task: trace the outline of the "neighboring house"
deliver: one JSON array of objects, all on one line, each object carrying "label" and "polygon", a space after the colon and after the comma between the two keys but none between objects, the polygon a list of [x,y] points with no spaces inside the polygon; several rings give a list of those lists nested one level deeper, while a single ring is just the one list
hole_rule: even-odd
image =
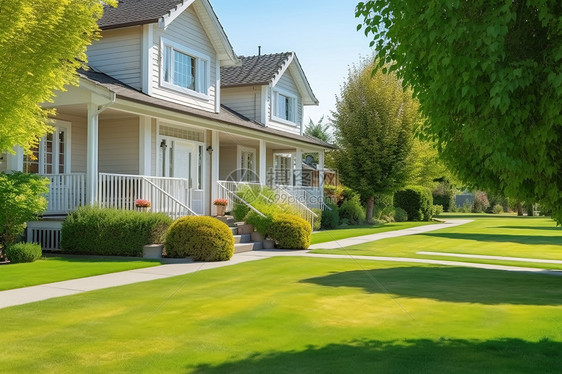
[{"label": "neighboring house", "polygon": [[318,103],[294,52],[241,58],[236,55],[208,0],[175,1],[139,0],[121,0],[117,8],[107,8],[100,22],[102,38],[88,48],[89,70],[80,72],[79,86],[58,94],[54,103],[45,106],[58,109],[54,122],[55,132],[42,139],[33,157],[26,157],[17,149],[15,155],[5,155],[0,163],[0,171],[18,170],[45,175],[51,182],[46,215],[63,215],[82,205],[94,205],[134,210],[134,199],[150,199],[153,211],[165,212],[174,217],[189,214],[214,215],[213,199],[226,197],[232,200],[240,182],[253,182],[277,187],[284,195],[291,194],[322,206],[322,177],[315,187],[302,187],[302,153],[318,153],[320,173],[323,169],[324,151],[332,146],[314,138],[302,135],[303,105],[314,105]]}]

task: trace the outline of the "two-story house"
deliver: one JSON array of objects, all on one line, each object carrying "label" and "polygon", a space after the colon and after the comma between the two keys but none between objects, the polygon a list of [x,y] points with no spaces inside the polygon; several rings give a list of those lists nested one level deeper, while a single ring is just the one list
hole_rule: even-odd
[{"label": "two-story house", "polygon": [[325,151],[330,145],[303,135],[303,106],[318,104],[295,53],[238,57],[208,0],[120,0],[117,8],[107,8],[99,23],[102,37],[88,48],[89,70],[80,72],[79,86],[58,94],[54,103],[45,106],[57,108],[53,124],[55,132],[42,139],[32,158],[17,150],[15,155],[4,155],[0,171],[18,170],[45,175],[51,182],[46,215],[61,215],[87,204],[134,210],[134,199],[144,198],[151,201],[153,211],[163,211],[174,217],[189,214],[214,214],[212,200],[221,197],[231,197],[240,183],[258,183],[262,185],[281,186],[285,193],[316,197],[316,203],[321,202],[322,186],[301,188],[302,153],[318,153],[321,171]]}]

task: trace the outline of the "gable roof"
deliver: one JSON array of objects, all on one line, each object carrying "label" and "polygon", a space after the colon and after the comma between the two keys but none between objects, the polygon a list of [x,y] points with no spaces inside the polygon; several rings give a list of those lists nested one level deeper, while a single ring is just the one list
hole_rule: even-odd
[{"label": "gable roof", "polygon": [[154,107],[168,110],[179,113],[217,121],[221,123],[232,125],[252,130],[257,130],[264,133],[302,142],[329,149],[335,149],[334,145],[322,141],[316,138],[306,135],[298,135],[267,127],[255,121],[249,119],[229,108],[221,104],[222,110],[218,113],[210,112],[175,103],[165,100],[149,96],[129,86],[122,82],[103,73],[90,70],[78,70],[80,78],[92,83],[99,85],[112,92],[119,98],[129,101]]},{"label": "gable roof", "polygon": [[213,8],[208,0],[119,0],[117,8],[105,6],[102,18],[98,22],[99,27],[103,30],[113,29],[133,26],[157,23],[159,27],[164,29],[177,17],[192,5],[200,18],[204,29],[209,35],[210,39],[218,53],[219,58],[224,65],[231,65],[239,63],[238,59],[228,38]]},{"label": "gable roof", "polygon": [[286,71],[290,71],[303,98],[303,105],[318,105],[318,101],[314,94],[294,51],[281,53],[253,56],[239,56],[240,64],[236,66],[221,67],[221,87],[232,87],[258,85],[275,85]]}]

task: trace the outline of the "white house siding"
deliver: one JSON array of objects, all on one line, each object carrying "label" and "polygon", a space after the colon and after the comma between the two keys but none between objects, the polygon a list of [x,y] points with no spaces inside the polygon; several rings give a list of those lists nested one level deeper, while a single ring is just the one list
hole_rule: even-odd
[{"label": "white house siding", "polygon": [[89,46],[87,52],[89,65],[96,69],[113,77],[135,88],[140,90],[142,82],[141,72],[142,50],[142,27],[137,26],[115,30],[107,30],[102,32],[102,38]]},{"label": "white house siding", "polygon": [[72,139],[71,150],[71,171],[74,173],[85,173],[87,164],[87,123],[86,119],[75,119],[71,121],[71,135]]},{"label": "white house siding", "polygon": [[[153,53],[152,74],[152,95],[159,98],[201,109],[214,112],[215,108],[216,68],[216,52],[203,28],[199,19],[194,10],[190,7],[170,24],[166,30],[155,27],[153,39],[154,43]],[[164,88],[160,86],[160,62],[161,58],[160,49],[162,37],[173,42],[180,44],[199,53],[201,53],[210,57],[210,78],[208,94],[209,99],[205,99],[178,92],[171,89]]]},{"label": "white house siding", "polygon": [[221,102],[223,104],[239,113],[252,120],[261,121],[261,86],[247,86],[243,87],[221,88]]},{"label": "white house siding", "polygon": [[138,175],[139,171],[139,118],[133,118],[114,120],[107,120],[100,122],[99,129],[99,172],[129,174]]},{"label": "white house siding", "polygon": [[152,119],[151,126],[151,174],[152,176],[156,176],[157,171],[157,167],[156,163],[157,157],[159,150],[159,146],[157,143],[157,133],[156,131],[157,127],[156,123],[156,119]]},{"label": "white house siding", "polygon": [[303,110],[302,98],[299,92],[291,74],[288,68],[283,75],[279,80],[273,88],[273,92],[277,88],[281,89],[290,93],[297,97],[296,110],[297,108],[296,119],[296,125],[289,125],[281,122],[275,121],[272,111],[273,105],[273,98],[271,94],[268,101],[269,111],[271,115],[269,125],[270,127],[292,133],[300,134],[300,130],[302,122]]},{"label": "white house siding", "polygon": [[219,156],[220,157],[219,164],[219,178],[222,180],[226,180],[233,171],[237,169],[237,145],[228,145],[226,146],[221,146]]}]

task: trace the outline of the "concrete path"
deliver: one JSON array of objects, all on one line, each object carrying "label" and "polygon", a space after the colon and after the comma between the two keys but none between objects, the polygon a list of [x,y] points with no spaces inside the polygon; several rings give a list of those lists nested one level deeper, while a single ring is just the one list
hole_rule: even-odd
[{"label": "concrete path", "polygon": [[[285,250],[260,250],[235,254],[230,261],[208,263],[184,261],[171,263],[153,267],[120,272],[23,288],[4,291],[0,291],[0,309],[58,297],[67,296],[94,290],[165,278],[192,273],[204,270],[222,267],[279,256],[296,256],[347,259],[353,261],[360,260],[420,263],[510,271],[535,272],[549,274],[562,275],[562,271],[556,271],[533,268],[438,260],[392,257],[360,256],[321,254],[312,254],[307,251]],[[319,248],[328,248],[325,244],[330,244],[334,249],[370,241],[437,230],[470,222],[469,220],[452,220],[445,223],[359,237],[333,242],[318,244]]]},{"label": "concrete path", "polygon": [[334,249],[346,247],[354,245],[361,244],[378,240],[403,236],[411,235],[433,231],[456,226],[472,222],[472,220],[451,219],[443,223],[423,226],[416,227],[400,230],[386,232],[367,235],[344,239],[327,242],[311,245],[308,249]]}]

